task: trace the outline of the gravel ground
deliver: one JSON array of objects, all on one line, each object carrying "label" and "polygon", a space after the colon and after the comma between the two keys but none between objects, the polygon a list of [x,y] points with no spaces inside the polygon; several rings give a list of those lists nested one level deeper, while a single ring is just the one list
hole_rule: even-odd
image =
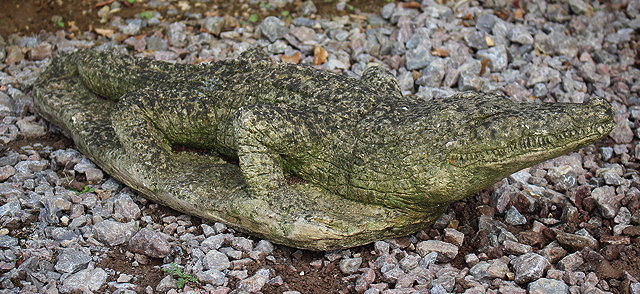
[{"label": "gravel ground", "polygon": [[[376,14],[354,13],[332,18],[317,16],[313,4],[302,2],[293,14],[247,22],[237,18],[189,12],[191,5],[208,1],[149,0],[150,13],[126,20],[109,14],[122,5],[117,1],[101,7],[96,16],[108,23],[89,32],[62,32],[0,37],[0,245],[0,293],[368,293],[640,293],[640,193],[639,162],[640,79],[638,39],[640,0],[588,1],[521,1],[517,0],[390,2]],[[72,143],[32,111],[30,87],[53,55],[83,48],[98,47],[171,62],[196,63],[231,58],[253,45],[265,46],[274,58],[358,77],[369,63],[384,64],[396,74],[404,92],[432,100],[461,90],[500,91],[518,101],[581,102],[595,95],[606,98],[617,109],[617,125],[610,137],[598,144],[515,173],[481,193],[452,205],[436,223],[413,235],[342,251],[310,252],[277,245],[242,234],[219,223],[213,223],[185,215],[149,201],[116,181],[73,148]],[[167,22],[164,14],[185,14],[183,21]],[[286,0],[270,0],[269,7],[293,4]],[[335,9],[352,10],[348,1],[338,1]]]}]

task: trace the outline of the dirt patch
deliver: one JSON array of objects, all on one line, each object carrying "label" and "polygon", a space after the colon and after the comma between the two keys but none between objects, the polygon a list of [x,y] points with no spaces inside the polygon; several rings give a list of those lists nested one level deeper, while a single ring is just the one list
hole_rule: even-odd
[{"label": "dirt patch", "polygon": [[269,267],[275,271],[275,275],[281,276],[284,282],[282,286],[266,285],[263,289],[263,293],[281,293],[285,291],[298,291],[302,293],[349,293],[347,289],[350,282],[342,280],[344,275],[338,268],[338,261],[331,262],[317,269],[309,265],[316,260],[321,260],[326,261],[323,253],[310,251],[298,250],[287,247],[279,246],[273,255],[276,259],[277,264],[271,264]]},{"label": "dirt patch", "polygon": [[[123,247],[116,247],[110,249],[106,257],[99,261],[96,265],[96,267],[113,269],[118,273],[114,276],[110,276],[108,281],[115,281],[118,277],[120,273],[124,273],[133,277],[132,283],[136,285],[135,291],[138,293],[145,293],[144,289],[148,286],[155,288],[166,275],[166,273],[161,270],[162,259],[148,258],[148,264],[141,264],[136,267],[132,266],[133,259],[129,259],[125,253],[127,248]],[[104,293],[111,293],[105,290]]]},{"label": "dirt patch", "polygon": [[32,146],[34,150],[38,151],[42,150],[42,147],[34,146],[34,144],[39,144],[43,146],[47,146],[51,147],[55,149],[65,149],[73,146],[73,142],[68,138],[61,135],[57,135],[49,132],[43,136],[32,138],[26,138],[20,135],[19,135],[17,139],[6,144],[5,147],[7,150],[11,150],[20,153],[24,153],[21,147],[28,146]]},{"label": "dirt patch", "polygon": [[[90,31],[97,27],[104,28],[110,26],[99,22],[98,9],[117,1],[79,0],[1,0],[0,5],[0,36],[7,36],[14,33],[28,34],[43,31],[55,31],[64,29],[70,31]],[[185,19],[187,14],[191,15],[199,13],[203,15],[233,16],[240,21],[259,23],[266,16],[281,16],[286,19],[299,16],[297,9],[303,0],[297,0],[293,3],[281,8],[270,8],[267,1],[261,1],[255,4],[249,4],[242,1],[213,0],[206,3],[183,1],[171,1],[169,6],[152,8],[148,6],[148,1],[134,0],[120,0],[120,8],[111,10],[110,15],[125,18],[133,18],[145,11],[156,11],[162,14],[162,19],[170,22]],[[389,1],[385,0],[352,0],[342,12],[336,8],[337,0],[316,0],[317,14],[325,17],[351,14],[359,12],[364,13],[378,12]],[[180,11],[176,14],[167,13],[170,9]],[[188,3],[188,5],[179,4],[180,2]]]},{"label": "dirt patch", "polygon": [[59,17],[63,21],[72,21],[84,28],[90,23],[92,18],[96,20],[95,11],[89,10],[94,3],[90,0],[67,0],[63,1],[49,0],[4,0],[0,2],[0,35],[6,36],[10,34],[19,32],[23,34],[42,31],[53,31],[62,29],[65,24],[53,21],[55,16]]},{"label": "dirt patch", "polygon": [[[640,238],[635,238],[632,244],[623,246],[617,245],[610,245],[600,251],[604,255],[607,260],[602,264],[605,266],[599,266],[596,272],[598,277],[607,279],[611,286],[611,291],[614,293],[626,293],[622,290],[626,288],[620,286],[616,287],[615,283],[621,281],[625,282],[626,279],[625,272],[634,277],[635,279],[640,280]],[[609,255],[607,251],[612,247],[613,254]]]}]

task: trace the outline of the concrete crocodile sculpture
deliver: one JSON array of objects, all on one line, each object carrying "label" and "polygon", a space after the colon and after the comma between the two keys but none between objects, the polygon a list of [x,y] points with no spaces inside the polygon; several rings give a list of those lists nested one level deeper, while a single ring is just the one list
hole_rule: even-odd
[{"label": "concrete crocodile sculpture", "polygon": [[[34,85],[35,106],[41,115],[64,130],[82,152],[114,177],[153,200],[183,212],[226,224],[251,234],[293,247],[315,250],[325,250],[357,246],[381,239],[413,233],[434,220],[453,202],[474,194],[515,171],[587,145],[606,136],[613,127],[613,109],[602,98],[595,98],[584,104],[540,103],[518,103],[498,94],[460,93],[448,98],[428,101],[402,95],[395,77],[379,67],[369,67],[360,80],[307,67],[272,61],[262,50],[250,49],[235,60],[226,60],[204,65],[180,65],[86,50],[55,58]],[[209,153],[171,152],[174,145],[206,149]]]}]

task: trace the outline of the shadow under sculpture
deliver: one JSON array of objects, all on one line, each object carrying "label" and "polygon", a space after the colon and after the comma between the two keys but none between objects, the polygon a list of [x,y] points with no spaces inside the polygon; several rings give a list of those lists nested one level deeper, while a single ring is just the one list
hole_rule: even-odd
[{"label": "shadow under sculpture", "polygon": [[[72,138],[78,149],[112,176],[151,199],[185,213],[224,223],[253,235],[293,247],[315,250],[326,250],[358,246],[382,239],[414,233],[439,217],[449,204],[473,194],[518,170],[590,144],[606,136],[613,127],[613,110],[605,100],[596,97],[586,104],[541,103],[517,103],[501,95],[464,92],[447,98],[425,101],[413,96],[403,96],[395,78],[380,67],[370,67],[357,79],[312,68],[273,61],[261,49],[249,49],[237,59],[199,65],[173,64],[90,50],[80,51],[55,58],[33,86],[36,110]],[[211,151],[207,153],[172,152],[173,145],[182,145]],[[292,175],[303,180],[291,181]]]}]

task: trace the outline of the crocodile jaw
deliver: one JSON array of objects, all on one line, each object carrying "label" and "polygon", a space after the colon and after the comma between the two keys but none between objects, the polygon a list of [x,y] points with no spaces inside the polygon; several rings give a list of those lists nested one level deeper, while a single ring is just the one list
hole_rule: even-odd
[{"label": "crocodile jaw", "polygon": [[603,122],[582,128],[578,128],[553,134],[531,135],[525,135],[509,142],[506,146],[464,153],[453,153],[448,157],[450,164],[461,167],[466,167],[475,165],[499,169],[498,168],[510,166],[526,166],[540,162],[591,144],[601,139],[609,133],[613,129],[613,124],[606,122]]},{"label": "crocodile jaw", "polygon": [[[489,124],[488,129],[501,130],[508,138],[496,136],[480,130],[476,134],[487,134],[475,138],[475,145],[468,142],[467,149],[457,148],[447,156],[449,164],[457,167],[469,169],[481,168],[494,170],[501,174],[508,174],[526,167],[591,144],[607,136],[614,126],[613,110],[607,102],[600,98],[594,98],[589,103],[581,104],[570,104],[556,103],[553,108],[548,105],[531,103],[522,111],[512,116],[506,115],[496,119]],[[521,122],[513,125],[514,120]]]}]

